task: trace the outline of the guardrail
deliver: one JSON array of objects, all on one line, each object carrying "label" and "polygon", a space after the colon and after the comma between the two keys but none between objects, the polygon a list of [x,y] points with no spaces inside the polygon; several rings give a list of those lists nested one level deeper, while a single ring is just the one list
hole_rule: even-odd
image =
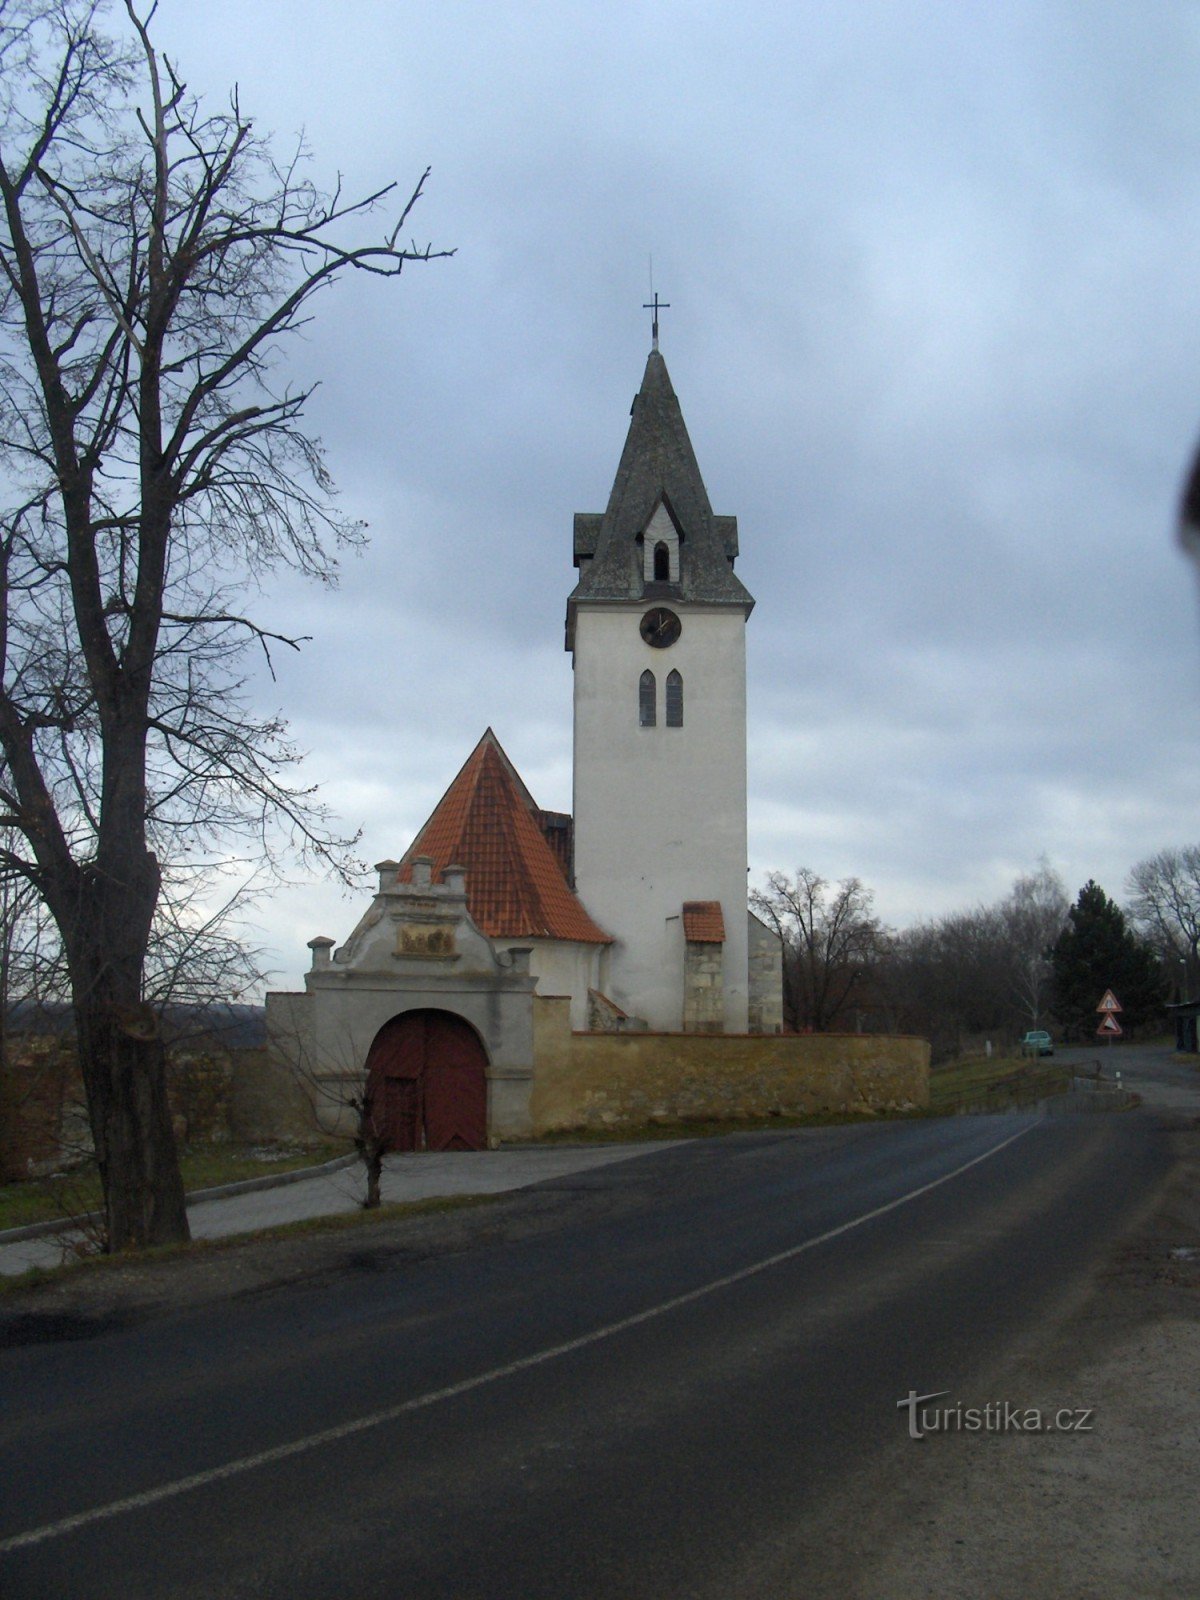
[{"label": "guardrail", "polygon": [[1072,1112],[1103,1112],[1127,1110],[1140,1103],[1139,1096],[1121,1085],[1119,1069],[1114,1079],[1105,1080],[1101,1061],[1095,1060],[1087,1067],[1073,1066],[1068,1092],[1057,1103],[1047,1108],[1053,1111]]}]

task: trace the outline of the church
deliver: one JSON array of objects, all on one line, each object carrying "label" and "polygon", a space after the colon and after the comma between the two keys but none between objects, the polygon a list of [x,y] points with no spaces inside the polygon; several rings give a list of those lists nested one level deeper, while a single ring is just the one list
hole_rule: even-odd
[{"label": "church", "polygon": [[[387,1124],[390,1149],[473,1148],[558,1127],[599,1126],[700,1114],[755,1115],[822,1106],[850,1094],[879,1099],[879,1073],[868,1091],[842,1051],[824,1088],[796,1051],[812,1043],[782,1034],[782,954],[778,937],[747,910],[746,630],[755,602],[737,575],[738,519],[714,514],[657,338],[657,326],[606,509],[574,517],[573,558],[578,578],[566,599],[565,645],[573,666],[573,789],[571,814],[540,809],[491,728],[487,729],[402,857],[378,863],[378,892],[344,945],[316,937],[303,993],[268,995],[268,1029],[276,1062],[296,1067],[326,1125],[345,1125],[346,1085],[363,1082]],[[906,1078],[895,1103],[914,1103]]]},{"label": "church", "polygon": [[575,515],[573,556],[579,579],[567,600],[566,645],[574,666],[573,808],[570,814],[541,811],[489,728],[399,863],[399,881],[411,882],[414,861],[428,857],[434,881],[451,865],[464,869],[469,914],[500,953],[526,946],[539,992],[570,996],[572,1026],[742,1033],[762,1025],[763,996],[756,995],[752,1018],[748,956],[745,626],[754,602],[735,574],[737,518],[714,516],[663,357],[656,347],[649,356],[606,512]]}]

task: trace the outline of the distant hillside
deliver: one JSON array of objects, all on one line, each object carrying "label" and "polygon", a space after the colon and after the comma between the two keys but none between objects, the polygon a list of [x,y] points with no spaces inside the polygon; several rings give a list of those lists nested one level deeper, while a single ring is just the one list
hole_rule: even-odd
[{"label": "distant hillside", "polygon": [[164,1033],[170,1041],[198,1034],[215,1039],[228,1048],[252,1048],[266,1043],[265,1007],[259,1004],[222,1003],[208,1006],[186,1006],[168,1007],[163,1014]]},{"label": "distant hillside", "polygon": [[[168,1006],[163,1013],[163,1030],[168,1041],[175,1042],[192,1038],[214,1039],[228,1048],[251,1048],[263,1045],[266,1040],[265,1009],[262,1005],[243,1003],[218,1003],[208,1006],[188,1005]],[[43,1006],[27,1001],[19,1001],[9,1008],[6,1025],[11,1032],[66,1034],[73,1030],[73,1018],[70,1006],[64,1003]]]}]

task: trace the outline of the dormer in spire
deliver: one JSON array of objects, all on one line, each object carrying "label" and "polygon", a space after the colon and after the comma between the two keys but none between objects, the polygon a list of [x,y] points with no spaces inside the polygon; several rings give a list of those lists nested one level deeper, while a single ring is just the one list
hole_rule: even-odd
[{"label": "dormer in spire", "polygon": [[[733,571],[737,550],[737,518],[714,516],[662,353],[655,349],[649,354],[640,390],[633,401],[629,429],[605,513],[575,516],[575,563],[581,574],[567,609],[567,649],[573,648],[575,607],[580,601],[638,602],[667,582],[680,601],[740,606],[748,616],[754,601]],[[665,545],[666,580],[658,576],[664,566],[664,553],[655,554],[658,545]]]}]

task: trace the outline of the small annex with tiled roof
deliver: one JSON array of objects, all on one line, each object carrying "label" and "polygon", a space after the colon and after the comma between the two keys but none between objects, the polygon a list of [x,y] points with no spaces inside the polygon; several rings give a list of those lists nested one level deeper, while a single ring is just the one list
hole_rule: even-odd
[{"label": "small annex with tiled roof", "polygon": [[681,917],[684,939],[683,1006],[683,1028],[690,1032],[723,1032],[724,1011],[723,996],[725,927],[721,904],[717,901],[688,901],[683,903]]},{"label": "small annex with tiled roof", "polygon": [[490,726],[444,793],[399,864],[399,881],[410,881],[414,858],[429,858],[435,882],[451,862],[464,870],[468,908],[475,923],[501,952],[514,945],[532,949],[531,968],[542,992],[572,995],[573,1025],[586,1026],[588,989],[603,990],[605,958],[612,938],[592,919],[570,886],[563,840],[569,840],[569,817],[540,811]]},{"label": "small annex with tiled roof", "polygon": [[720,901],[690,901],[683,904],[682,913],[684,937],[687,942],[711,943],[722,944],[725,939],[724,921]]}]

